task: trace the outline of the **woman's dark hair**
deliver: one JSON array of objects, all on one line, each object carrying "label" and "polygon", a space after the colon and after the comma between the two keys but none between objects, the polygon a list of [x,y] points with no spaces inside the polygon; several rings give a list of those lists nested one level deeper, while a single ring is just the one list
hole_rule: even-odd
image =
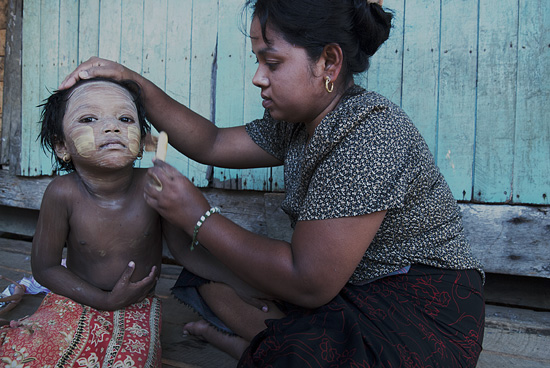
[{"label": "woman's dark hair", "polygon": [[369,59],[388,38],[391,27],[392,13],[384,11],[378,3],[370,3],[366,0],[247,0],[243,9],[252,9],[254,17],[258,17],[261,25],[263,38],[266,44],[270,43],[266,36],[266,29],[267,25],[279,31],[287,42],[304,48],[311,60],[318,60],[325,46],[331,43],[336,43],[341,47],[344,57],[344,76],[349,79],[354,74],[366,71],[369,66]]},{"label": "woman's dark hair", "polygon": [[67,103],[73,92],[77,88],[83,85],[91,82],[102,81],[113,83],[125,89],[129,92],[136,107],[140,128],[142,141],[147,133],[151,131],[150,125],[146,119],[144,106],[141,97],[141,89],[138,83],[131,80],[118,81],[110,78],[97,77],[90,79],[80,80],[69,89],[54,91],[50,97],[42,104],[38,106],[42,108],[40,123],[42,127],[38,138],[43,149],[46,153],[51,152],[54,169],[56,171],[65,171],[70,172],[75,170],[73,163],[64,161],[55,154],[55,148],[58,143],[63,143],[65,140],[63,129],[63,119],[66,112]]}]

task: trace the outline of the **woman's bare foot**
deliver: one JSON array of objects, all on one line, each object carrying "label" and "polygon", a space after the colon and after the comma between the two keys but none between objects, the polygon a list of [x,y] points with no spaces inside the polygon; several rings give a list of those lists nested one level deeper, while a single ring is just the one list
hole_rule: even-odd
[{"label": "woman's bare foot", "polygon": [[250,343],[250,342],[236,335],[229,335],[218,330],[203,319],[195,322],[191,322],[184,325],[183,329],[183,333],[195,336],[205,340],[238,360]]}]

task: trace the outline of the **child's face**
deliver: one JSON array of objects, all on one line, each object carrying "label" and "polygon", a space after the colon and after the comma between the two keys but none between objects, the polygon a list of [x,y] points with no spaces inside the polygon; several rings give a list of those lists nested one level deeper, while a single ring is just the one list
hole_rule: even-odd
[{"label": "child's face", "polygon": [[56,154],[61,158],[67,152],[77,168],[83,165],[110,168],[119,168],[134,162],[141,150],[141,135],[137,110],[131,96],[127,90],[115,84],[104,81],[97,81],[84,84],[73,91],[67,104],[63,122],[65,141],[56,147]]}]

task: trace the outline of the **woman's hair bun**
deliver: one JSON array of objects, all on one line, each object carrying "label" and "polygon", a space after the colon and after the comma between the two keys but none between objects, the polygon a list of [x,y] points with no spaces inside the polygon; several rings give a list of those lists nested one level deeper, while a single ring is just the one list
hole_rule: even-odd
[{"label": "woman's hair bun", "polygon": [[365,0],[352,0],[355,8],[354,25],[357,36],[359,41],[361,50],[365,52],[368,56],[372,56],[384,42],[388,39],[390,31],[393,14],[384,10],[378,3]]}]

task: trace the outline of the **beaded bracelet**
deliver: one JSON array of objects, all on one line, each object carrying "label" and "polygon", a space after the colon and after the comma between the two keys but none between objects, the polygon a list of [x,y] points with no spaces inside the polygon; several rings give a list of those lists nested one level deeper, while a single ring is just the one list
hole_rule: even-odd
[{"label": "beaded bracelet", "polygon": [[200,218],[197,222],[194,228],[193,236],[190,248],[191,251],[194,250],[194,247],[199,245],[199,241],[197,239],[198,233],[200,228],[208,217],[215,213],[220,213],[220,208],[216,207],[212,207],[202,216]]}]

